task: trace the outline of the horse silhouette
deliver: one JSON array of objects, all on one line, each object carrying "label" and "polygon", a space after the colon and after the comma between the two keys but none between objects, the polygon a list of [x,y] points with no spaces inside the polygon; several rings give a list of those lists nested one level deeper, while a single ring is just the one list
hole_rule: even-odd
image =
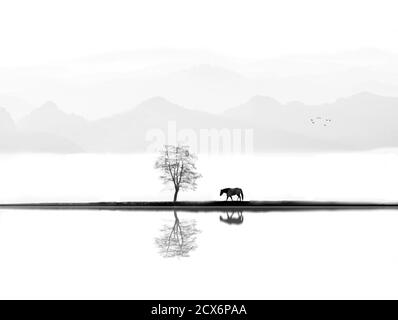
[{"label": "horse silhouette", "polygon": [[225,193],[227,196],[226,200],[227,202],[229,197],[233,202],[233,198],[231,198],[235,195],[238,196],[239,200],[242,201],[243,201],[243,197],[244,198],[242,189],[238,188],[225,188],[220,190],[220,196],[221,196]]},{"label": "horse silhouette", "polygon": [[[244,219],[243,216],[242,211],[239,212],[232,212],[230,215],[227,211],[227,216],[225,219],[224,217],[220,215],[220,221],[231,225],[234,224],[238,225],[243,223]],[[236,213],[239,215],[236,217],[234,217],[234,214]]]}]

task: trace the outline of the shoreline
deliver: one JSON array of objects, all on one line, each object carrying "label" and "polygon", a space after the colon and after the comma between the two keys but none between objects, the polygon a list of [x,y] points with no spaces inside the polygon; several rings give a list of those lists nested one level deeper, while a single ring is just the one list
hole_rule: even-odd
[{"label": "shoreline", "polygon": [[113,210],[136,211],[142,210],[155,211],[168,211],[172,210],[187,211],[278,211],[323,210],[357,210],[398,209],[398,203],[357,202],[342,202],[320,201],[223,201],[183,201],[174,203],[170,201],[162,202],[151,201],[147,202],[97,202],[67,203],[16,203],[0,204],[0,209],[54,210]]}]

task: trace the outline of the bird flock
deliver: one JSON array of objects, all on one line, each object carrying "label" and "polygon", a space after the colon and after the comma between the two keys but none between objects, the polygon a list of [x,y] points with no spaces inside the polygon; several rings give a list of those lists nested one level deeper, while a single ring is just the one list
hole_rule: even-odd
[{"label": "bird flock", "polygon": [[314,125],[326,127],[332,124],[332,120],[328,118],[324,118],[319,116],[318,117],[312,118],[310,118],[310,121],[312,125]]}]

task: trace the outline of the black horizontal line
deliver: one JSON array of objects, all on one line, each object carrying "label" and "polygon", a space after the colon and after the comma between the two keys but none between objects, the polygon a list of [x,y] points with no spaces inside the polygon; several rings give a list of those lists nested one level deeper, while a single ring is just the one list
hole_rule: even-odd
[{"label": "black horizontal line", "polygon": [[289,211],[312,210],[351,210],[392,209],[398,209],[398,203],[357,202],[333,202],[311,201],[227,201],[191,201],[187,202],[104,202],[64,203],[26,203],[0,204],[0,208],[17,209],[50,209],[73,210],[83,209],[88,210],[171,210],[194,211],[240,211]]}]

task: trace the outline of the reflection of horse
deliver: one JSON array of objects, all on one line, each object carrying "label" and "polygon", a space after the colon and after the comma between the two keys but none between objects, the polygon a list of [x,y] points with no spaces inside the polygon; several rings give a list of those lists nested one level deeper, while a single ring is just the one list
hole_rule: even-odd
[{"label": "reflection of horse", "polygon": [[239,200],[242,201],[243,199],[244,198],[242,189],[238,188],[225,188],[220,190],[220,196],[221,196],[225,193],[227,196],[226,200],[228,200],[228,198],[231,198],[231,201],[233,201],[232,195],[233,197],[234,195],[238,196]]},{"label": "reflection of horse", "polygon": [[[244,218],[242,212],[242,211],[239,212],[232,212],[230,215],[227,211],[227,218],[220,216],[220,221],[231,225],[232,224],[242,224],[244,220]],[[234,214],[236,213],[239,215],[236,217],[234,217]]]}]

